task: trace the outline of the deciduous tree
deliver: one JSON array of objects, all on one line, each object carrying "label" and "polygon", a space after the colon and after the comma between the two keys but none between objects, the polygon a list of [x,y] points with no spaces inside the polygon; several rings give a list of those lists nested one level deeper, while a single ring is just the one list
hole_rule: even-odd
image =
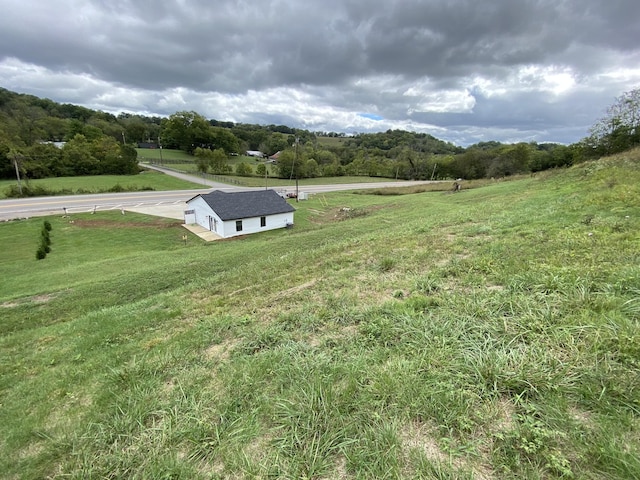
[{"label": "deciduous tree", "polygon": [[590,128],[590,136],[585,140],[591,151],[597,155],[605,155],[623,151],[640,144],[640,88],[636,88],[621,95],[607,110],[606,115]]},{"label": "deciduous tree", "polygon": [[178,148],[189,153],[193,153],[196,147],[207,148],[211,146],[213,138],[210,125],[205,118],[193,111],[182,111],[171,115],[168,119],[163,122],[162,136],[164,145],[171,147]]}]

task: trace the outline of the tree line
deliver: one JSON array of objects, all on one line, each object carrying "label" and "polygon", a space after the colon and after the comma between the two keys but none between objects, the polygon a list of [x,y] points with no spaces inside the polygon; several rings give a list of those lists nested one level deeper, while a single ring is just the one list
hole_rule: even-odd
[{"label": "tree line", "polygon": [[[165,118],[122,113],[117,116],[75,105],[59,103],[29,95],[19,94],[0,88],[0,178],[15,178],[16,168],[25,178],[41,178],[53,176],[116,174],[134,174],[138,172],[136,146],[142,142],[151,147],[180,149],[192,155],[200,170],[221,174],[231,173],[227,160],[227,156],[248,150],[260,150],[267,156],[278,154],[276,169],[281,178],[299,178],[323,176],[364,175],[403,179],[491,178],[526,173],[567,166],[592,158],[625,150],[640,144],[640,88],[627,92],[616,100],[583,140],[571,145],[527,143],[505,144],[498,142],[483,142],[463,148],[424,133],[390,130],[385,132],[348,135],[331,132],[312,132],[280,125],[259,125],[210,120],[193,111],[177,112]],[[254,170],[245,166],[244,174],[252,174]]]}]

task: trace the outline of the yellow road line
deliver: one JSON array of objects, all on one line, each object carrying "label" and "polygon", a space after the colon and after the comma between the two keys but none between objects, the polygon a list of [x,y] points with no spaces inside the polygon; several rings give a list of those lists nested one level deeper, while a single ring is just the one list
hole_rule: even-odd
[{"label": "yellow road line", "polygon": [[[26,207],[46,205],[53,205],[65,203],[65,204],[84,203],[92,203],[86,199],[71,200],[63,200],[57,199],[52,201],[26,203],[5,205],[0,204],[0,208],[7,208]],[[124,200],[136,199],[140,200],[142,198],[139,196],[129,196],[125,197],[118,197],[113,199],[113,202],[118,202]],[[172,194],[157,194],[153,198],[158,197],[174,196],[177,194]],[[98,202],[102,202],[109,199],[102,199]]]}]

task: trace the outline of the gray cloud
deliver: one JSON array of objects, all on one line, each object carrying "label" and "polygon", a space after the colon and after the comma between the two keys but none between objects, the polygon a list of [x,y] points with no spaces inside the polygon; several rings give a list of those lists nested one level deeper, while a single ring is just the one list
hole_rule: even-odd
[{"label": "gray cloud", "polygon": [[486,0],[322,0],[296,1],[188,0],[61,0],[54,2],[4,0],[3,15],[0,19],[0,80],[4,88],[114,112],[124,111],[166,115],[182,110],[194,110],[210,118],[257,123],[281,123],[315,129],[350,132],[402,128],[424,131],[464,145],[479,140],[527,140],[573,142],[579,140],[617,95],[640,85],[640,3],[635,0]]}]

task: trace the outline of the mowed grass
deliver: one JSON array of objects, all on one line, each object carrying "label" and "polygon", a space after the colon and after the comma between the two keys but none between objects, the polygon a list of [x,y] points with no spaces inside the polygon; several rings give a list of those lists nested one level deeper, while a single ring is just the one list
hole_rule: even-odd
[{"label": "mowed grass", "polygon": [[43,261],[34,260],[43,218],[0,224],[0,271],[0,374],[0,470],[6,478],[479,478],[554,478],[627,479],[640,477],[640,170],[639,151],[555,172],[453,193],[432,192],[387,196],[346,193],[321,195],[296,204],[295,228],[208,244],[190,235],[185,245],[181,227],[171,221],[137,215],[101,214],[50,218],[52,250]]},{"label": "mowed grass", "polygon": [[195,157],[181,150],[173,149],[152,149],[148,149],[136,148],[138,156],[138,160],[143,163],[151,160],[158,161],[161,159],[164,161],[169,160],[190,161],[194,161]]},{"label": "mowed grass", "polygon": [[[256,169],[262,162],[258,159],[244,155],[228,156],[228,164],[232,169],[230,174],[214,176],[216,181],[227,181],[232,184],[238,184],[250,187],[263,187],[266,183],[269,188],[280,187],[290,187],[295,186],[295,179],[285,179],[277,178],[277,168],[273,165],[267,165],[267,179],[265,183],[264,175],[257,175]],[[195,157],[178,150],[163,150],[163,157],[162,162],[157,154],[158,150],[148,149],[138,149],[138,157],[141,162],[152,162],[171,169],[186,173],[201,175],[198,170]],[[300,179],[298,184],[302,186],[309,185],[341,184],[352,183],[370,183],[389,182],[389,178],[363,176],[342,176],[338,177],[323,177]],[[253,169],[253,176],[238,176],[233,174],[239,163],[245,163]]]},{"label": "mowed grass", "polygon": [[[156,190],[158,191],[203,188],[201,185],[178,179],[155,171],[145,170],[137,175],[107,175],[51,178],[23,181],[23,185],[27,185],[42,187],[52,192],[58,192],[64,194],[87,193],[96,193],[121,190],[130,191]],[[1,180],[0,185],[0,198],[7,198],[7,190],[12,186],[17,186],[17,181]]]}]

